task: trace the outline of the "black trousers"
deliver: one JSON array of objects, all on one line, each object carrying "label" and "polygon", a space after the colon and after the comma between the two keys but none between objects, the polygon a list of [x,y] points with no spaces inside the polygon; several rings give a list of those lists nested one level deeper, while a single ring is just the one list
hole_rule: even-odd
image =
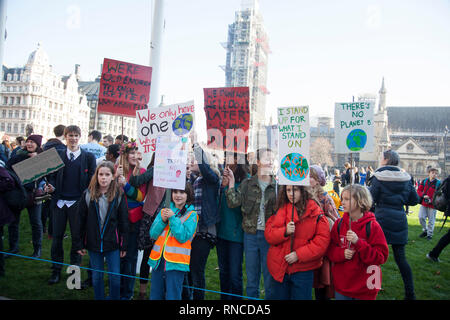
[{"label": "black trousers", "polygon": [[405,295],[405,299],[415,299],[415,296],[413,280],[413,276],[411,268],[406,259],[405,250],[405,245],[398,245],[392,244],[392,247],[394,255],[394,259],[398,267],[402,277],[404,283]]},{"label": "black trousers", "polygon": [[[70,265],[80,265],[81,261],[81,257],[74,248],[74,241],[73,236],[80,226],[80,221],[78,211],[78,201],[68,208],[65,204],[62,208],[55,207],[52,213],[53,237],[51,251],[51,258],[53,261],[63,263],[64,261],[64,257],[63,240],[68,220],[70,228],[72,243],[70,255]],[[61,271],[62,265],[55,262],[52,266],[53,271]]]},{"label": "black trousers", "polygon": [[[208,240],[204,239],[200,236],[196,235],[192,242],[192,246],[190,262],[189,282],[190,286],[201,289],[205,289],[206,284],[205,277],[205,269],[207,261],[210,251],[213,247],[212,243]],[[193,289],[193,300],[204,300],[205,295],[205,291],[201,290]]]},{"label": "black trousers", "polygon": [[[0,276],[3,276],[5,273],[4,264],[4,254],[0,253]],[[3,225],[0,225],[0,251],[4,251],[3,242]]]},{"label": "black trousers", "polygon": [[445,235],[441,237],[436,246],[433,248],[429,254],[433,257],[438,258],[442,251],[450,242],[450,228],[449,230]]}]

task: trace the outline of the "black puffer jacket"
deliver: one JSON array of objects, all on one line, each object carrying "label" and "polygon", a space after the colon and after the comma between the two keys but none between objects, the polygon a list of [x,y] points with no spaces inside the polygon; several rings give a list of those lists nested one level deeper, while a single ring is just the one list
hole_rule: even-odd
[{"label": "black puffer jacket", "polygon": [[405,205],[413,206],[418,204],[419,197],[411,181],[411,176],[407,173],[401,171],[399,167],[393,166],[385,166],[376,170],[371,179],[371,185],[369,189],[373,198],[375,209],[375,216],[378,222],[381,226],[384,232],[386,239],[389,244],[407,244],[408,238],[408,226],[406,214],[404,208]]}]

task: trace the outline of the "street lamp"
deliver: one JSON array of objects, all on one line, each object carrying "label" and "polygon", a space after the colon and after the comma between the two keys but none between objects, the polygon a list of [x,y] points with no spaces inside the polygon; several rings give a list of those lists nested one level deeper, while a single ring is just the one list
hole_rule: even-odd
[{"label": "street lamp", "polygon": [[444,180],[447,176],[446,167],[446,138],[449,131],[447,124],[445,127],[443,143],[444,147],[444,174],[443,178]]}]

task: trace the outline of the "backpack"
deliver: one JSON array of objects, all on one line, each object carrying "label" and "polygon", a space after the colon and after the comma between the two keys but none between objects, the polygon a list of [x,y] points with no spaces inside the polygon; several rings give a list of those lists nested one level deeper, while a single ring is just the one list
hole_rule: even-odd
[{"label": "backpack", "polygon": [[440,185],[436,190],[433,196],[432,203],[434,208],[438,210],[439,211],[446,212],[448,205],[449,200],[446,197],[446,193],[448,186],[448,180],[450,179],[446,178]]},{"label": "backpack", "polygon": [[340,216],[341,217],[342,217],[344,212],[343,207],[342,207],[340,198],[337,193],[333,190],[326,192],[330,195],[334,202],[335,206],[337,209]]},{"label": "backpack", "polygon": [[[370,236],[371,232],[371,221],[370,221],[365,225],[366,235],[366,239],[368,240]],[[340,234],[340,230],[341,224],[343,219],[341,219],[343,218],[339,219],[337,227],[338,236]]]},{"label": "backpack", "polygon": [[14,181],[15,185],[14,189],[4,192],[2,195],[8,207],[14,212],[21,212],[26,206],[28,202],[28,194],[17,175],[16,175],[14,171],[5,168],[7,172],[11,177]]}]

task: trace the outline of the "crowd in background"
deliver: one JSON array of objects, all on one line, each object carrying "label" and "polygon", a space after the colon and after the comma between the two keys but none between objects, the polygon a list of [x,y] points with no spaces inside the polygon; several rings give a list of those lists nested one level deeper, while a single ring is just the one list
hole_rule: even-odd
[{"label": "crowd in background", "polygon": [[[79,144],[82,133],[79,127],[60,125],[54,128],[55,137],[43,144],[43,136],[36,134],[18,138],[13,142],[4,141],[0,146],[1,191],[14,196],[0,198],[0,251],[3,251],[3,228],[8,227],[9,255],[0,254],[0,276],[5,274],[4,259],[20,252],[19,243],[21,210],[27,209],[32,232],[33,258],[40,258],[44,233],[52,242],[51,249],[52,271],[48,280],[49,286],[60,282],[64,260],[63,239],[71,237],[70,265],[80,265],[87,254],[90,272],[81,287],[94,286],[94,299],[147,299],[148,277],[151,281],[149,298],[153,300],[165,299],[204,300],[206,285],[206,265],[211,251],[216,246],[222,299],[259,298],[263,291],[266,299],[310,299],[325,300],[375,299],[381,287],[381,267],[388,259],[390,245],[404,284],[405,299],[415,299],[413,273],[406,259],[405,250],[408,238],[407,208],[420,204],[419,219],[423,229],[422,238],[432,239],[437,214],[431,199],[442,183],[437,177],[438,169],[429,167],[429,177],[418,182],[400,167],[398,154],[392,150],[385,151],[378,169],[356,167],[347,162],[342,171],[334,168],[332,176],[319,164],[310,166],[310,186],[278,186],[273,166],[275,153],[266,147],[249,154],[227,153],[222,160],[202,148],[194,132],[190,134],[191,150],[187,166],[186,186],[184,190],[168,190],[153,185],[154,157],[146,168],[141,167],[142,157],[134,140],[121,135],[114,138],[94,130],[88,134],[88,144]],[[65,166],[56,172],[22,186],[11,166],[55,147]],[[449,240],[448,232],[426,256],[435,262]],[[109,296],[105,292],[102,272],[105,260],[109,273]],[[27,198],[22,207],[15,207],[12,202],[19,193],[21,187]],[[139,269],[139,295],[134,297],[136,269]],[[333,191],[324,191],[328,180],[333,184]],[[137,267],[139,250],[144,252],[142,262]],[[372,286],[367,285],[371,273],[376,276]],[[243,278],[244,270],[247,278],[245,290]]]}]

